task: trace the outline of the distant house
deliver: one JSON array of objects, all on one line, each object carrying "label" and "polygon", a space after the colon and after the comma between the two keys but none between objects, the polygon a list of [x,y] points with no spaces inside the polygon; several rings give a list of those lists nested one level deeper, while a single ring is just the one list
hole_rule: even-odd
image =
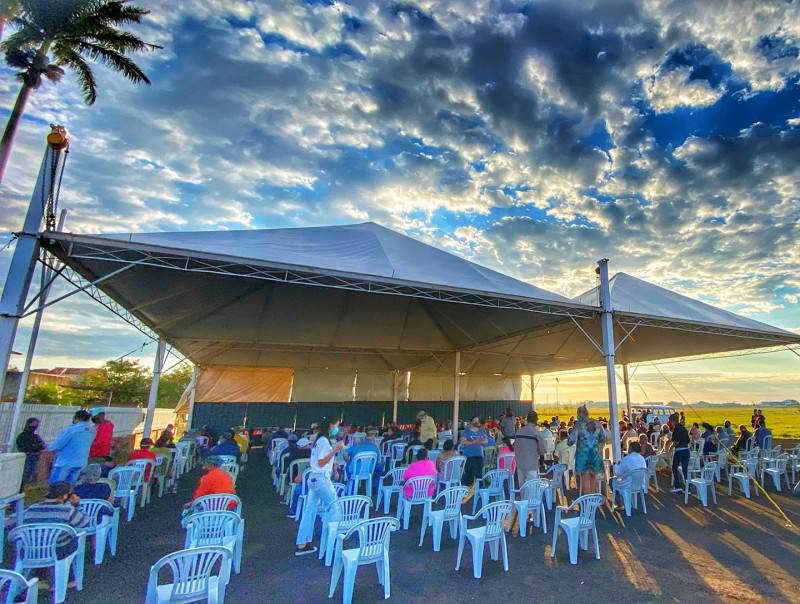
[{"label": "distant house", "polygon": [[[96,368],[76,368],[58,367],[54,369],[32,369],[28,381],[28,387],[39,386],[44,384],[51,383],[61,386],[70,386],[90,375],[103,370]],[[15,402],[20,387],[22,374],[18,369],[12,368],[6,372],[6,376],[0,401],[5,402]]]}]

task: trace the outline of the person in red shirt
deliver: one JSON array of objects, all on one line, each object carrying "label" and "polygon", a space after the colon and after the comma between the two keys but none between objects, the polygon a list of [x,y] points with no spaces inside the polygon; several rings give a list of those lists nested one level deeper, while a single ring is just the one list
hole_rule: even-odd
[{"label": "person in red shirt", "polygon": [[190,508],[194,500],[205,495],[220,494],[235,494],[235,487],[231,474],[221,468],[221,458],[211,455],[203,461],[203,467],[205,474],[201,477],[198,485],[193,494],[192,500],[184,505],[185,510]]},{"label": "person in red shirt", "polygon": [[[140,448],[131,452],[128,457],[128,462],[140,459],[152,460],[155,464],[157,458],[156,454],[150,451],[150,447],[154,444],[153,440],[149,438],[143,438],[140,443]],[[146,469],[144,480],[149,481],[151,477],[151,466]]]},{"label": "person in red shirt", "polygon": [[95,408],[90,410],[92,417],[92,421],[95,425],[96,431],[96,435],[89,452],[89,459],[90,463],[102,463],[105,457],[110,455],[112,440],[113,440],[114,424],[110,421],[105,419],[105,411],[101,408]]}]

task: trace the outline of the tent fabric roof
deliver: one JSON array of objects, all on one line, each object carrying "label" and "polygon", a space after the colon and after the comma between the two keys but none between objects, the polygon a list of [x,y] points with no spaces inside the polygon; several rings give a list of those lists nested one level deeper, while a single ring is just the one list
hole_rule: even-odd
[{"label": "tent fabric roof", "polygon": [[[303,370],[413,371],[454,375],[456,350],[461,352],[461,370],[472,375],[519,375],[600,366],[604,360],[592,340],[601,341],[597,292],[592,290],[572,300],[483,267],[380,226],[366,223],[346,226],[246,231],[92,235],[47,232],[41,236],[42,245],[86,281],[100,280],[95,287],[193,361],[204,366],[282,367]],[[618,362],[633,362],[706,354],[800,342],[800,336],[704,304],[621,273],[612,279]]]},{"label": "tent fabric roof", "polygon": [[[624,273],[617,273],[609,281],[611,291],[612,309],[617,313],[627,315],[637,315],[675,320],[685,322],[691,322],[713,326],[792,336],[795,334],[685,296]],[[599,305],[599,287],[596,287],[572,299],[576,302],[587,305]]]}]

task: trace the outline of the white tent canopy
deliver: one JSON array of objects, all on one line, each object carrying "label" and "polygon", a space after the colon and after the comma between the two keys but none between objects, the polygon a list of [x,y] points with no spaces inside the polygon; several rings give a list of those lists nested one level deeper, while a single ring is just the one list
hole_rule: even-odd
[{"label": "white tent canopy", "polygon": [[[603,365],[603,358],[596,345],[601,336],[597,293],[593,290],[573,300],[501,274],[372,223],[345,226],[247,231],[88,235],[47,232],[41,243],[70,268],[64,273],[76,283],[92,282],[117,308],[155,333],[200,366],[284,367],[300,371],[390,372],[394,370],[454,376],[456,350],[461,353],[460,371],[471,376],[515,376]],[[800,336],[713,307],[625,275],[617,275],[612,282],[618,362],[632,362],[798,343]]]}]

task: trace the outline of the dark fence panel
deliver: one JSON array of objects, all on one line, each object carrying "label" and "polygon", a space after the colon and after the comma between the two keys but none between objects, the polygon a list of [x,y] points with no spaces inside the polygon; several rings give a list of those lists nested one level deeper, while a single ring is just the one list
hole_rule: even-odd
[{"label": "dark fence panel", "polygon": [[230,428],[234,426],[243,425],[246,405],[245,403],[196,403],[194,409],[192,421],[192,429],[199,429],[206,425],[217,433]]},{"label": "dark fence panel", "polygon": [[297,404],[297,427],[300,429],[308,428],[311,423],[341,418],[344,411],[344,402],[331,402],[319,403],[305,402]]},{"label": "dark fence panel", "polygon": [[247,424],[248,428],[276,427],[282,426],[291,428],[294,424],[297,407],[295,403],[251,403],[247,405]]},{"label": "dark fence panel", "polygon": [[379,425],[392,421],[392,402],[370,402],[345,403],[344,408],[344,420],[346,423],[360,426],[367,425]]}]

